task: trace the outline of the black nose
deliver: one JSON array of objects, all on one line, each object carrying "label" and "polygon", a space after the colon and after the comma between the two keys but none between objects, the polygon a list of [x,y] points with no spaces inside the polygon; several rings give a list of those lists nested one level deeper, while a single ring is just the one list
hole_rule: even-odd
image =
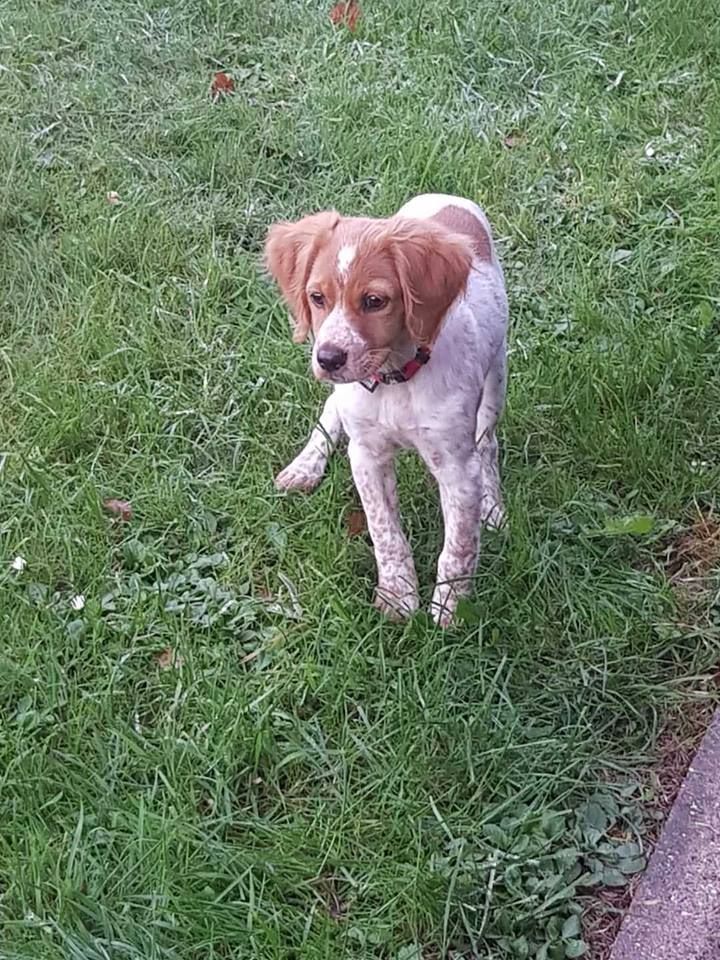
[{"label": "black nose", "polygon": [[347,353],[340,348],[332,345],[320,347],[317,354],[317,361],[321,368],[327,372],[333,372],[338,370],[345,365],[347,358]]}]

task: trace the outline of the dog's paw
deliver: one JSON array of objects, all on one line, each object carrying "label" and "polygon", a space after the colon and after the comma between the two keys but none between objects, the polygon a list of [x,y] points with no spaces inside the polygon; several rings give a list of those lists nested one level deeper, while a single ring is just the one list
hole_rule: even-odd
[{"label": "dog's paw", "polygon": [[275,488],[281,491],[297,490],[307,492],[314,490],[319,484],[324,474],[326,461],[320,458],[304,456],[301,454],[275,477]]},{"label": "dog's paw", "polygon": [[398,596],[378,587],[375,592],[374,605],[380,612],[393,622],[400,622],[411,617],[417,610],[419,606],[418,596],[410,595]]},{"label": "dog's paw", "polygon": [[453,584],[441,583],[435,586],[430,606],[430,614],[436,625],[444,629],[452,625],[458,601],[463,594]]},{"label": "dog's paw", "polygon": [[414,571],[408,570],[403,574],[380,578],[375,593],[374,606],[392,621],[397,622],[409,618],[419,608],[419,599]]}]

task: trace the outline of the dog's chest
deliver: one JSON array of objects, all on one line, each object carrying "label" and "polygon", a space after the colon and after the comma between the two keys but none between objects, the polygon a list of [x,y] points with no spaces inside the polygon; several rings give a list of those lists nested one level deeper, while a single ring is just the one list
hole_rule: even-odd
[{"label": "dog's chest", "polygon": [[372,394],[358,384],[341,385],[335,389],[344,430],[351,439],[379,449],[383,446],[417,447],[428,433],[453,434],[473,431],[479,396],[479,387],[474,391],[471,384],[465,384],[463,389],[454,388],[437,376],[425,376],[426,371],[422,371],[411,381],[404,384],[380,385]]},{"label": "dog's chest", "polygon": [[[447,315],[442,332],[433,348],[430,360],[406,383],[380,384],[372,394],[359,383],[342,384],[335,387],[339,410],[345,432],[351,438],[379,452],[389,446],[422,448],[434,443],[443,443],[445,437],[454,437],[462,444],[465,437],[474,435],[484,376],[483,372],[488,366],[487,351],[494,349],[484,324],[476,319],[480,309],[463,298]],[[484,304],[487,298],[484,278],[471,281],[468,292],[472,296],[477,286]]]}]

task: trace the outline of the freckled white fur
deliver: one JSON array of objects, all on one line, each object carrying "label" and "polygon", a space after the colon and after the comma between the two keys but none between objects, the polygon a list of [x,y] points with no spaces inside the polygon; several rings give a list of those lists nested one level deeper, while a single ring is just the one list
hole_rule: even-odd
[{"label": "freckled white fur", "polygon": [[[348,435],[352,473],[364,507],[378,567],[377,606],[391,615],[407,615],[418,607],[417,582],[411,550],[400,525],[393,461],[398,448],[415,448],[439,484],[446,538],[438,562],[437,581],[431,607],[435,620],[444,627],[449,624],[459,597],[468,592],[477,561],[480,525],[499,526],[503,521],[495,428],[504,404],[506,380],[506,331],[508,310],[502,268],[493,251],[490,263],[475,258],[465,293],[449,308],[428,364],[406,383],[382,385],[371,395],[360,383],[337,384],[306,447],[276,481],[281,488],[311,488],[319,483],[329,456],[342,431]],[[479,218],[491,237],[489,223],[476,203],[462,198],[431,194],[413,198],[396,215],[427,219],[448,204],[463,207]],[[323,339],[345,338],[350,325],[335,310],[322,326]]]},{"label": "freckled white fur", "polygon": [[337,259],[337,267],[340,275],[343,279],[346,278],[350,267],[356,255],[356,247],[351,244],[345,244],[339,249]]},{"label": "freckled white fur", "polygon": [[351,324],[343,308],[335,307],[323,323],[315,342],[312,354],[312,360],[313,370],[316,377],[322,378],[323,372],[317,361],[318,352],[325,344],[331,344],[335,347],[343,350],[349,355],[362,352],[365,347],[365,343]]}]

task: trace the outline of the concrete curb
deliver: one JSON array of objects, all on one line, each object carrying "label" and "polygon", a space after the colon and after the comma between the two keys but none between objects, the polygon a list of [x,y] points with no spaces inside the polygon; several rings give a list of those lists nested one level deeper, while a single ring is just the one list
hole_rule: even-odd
[{"label": "concrete curb", "polygon": [[665,825],[646,872],[640,883],[610,955],[610,960],[720,960],[720,710],[715,715],[699,747]]}]

